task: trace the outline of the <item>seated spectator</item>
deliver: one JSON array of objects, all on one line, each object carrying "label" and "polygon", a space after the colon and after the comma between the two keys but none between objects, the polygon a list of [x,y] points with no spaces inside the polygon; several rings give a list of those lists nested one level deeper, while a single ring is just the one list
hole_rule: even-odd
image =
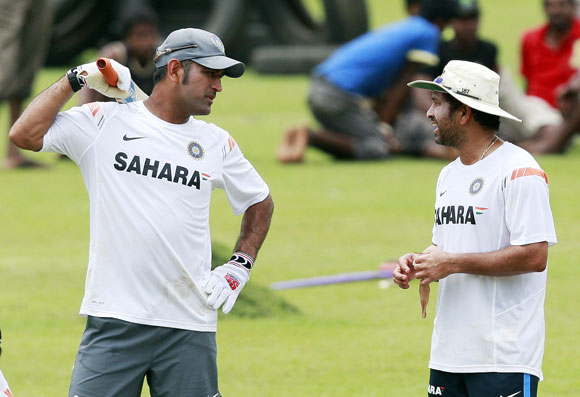
[{"label": "seated spectator", "polygon": [[[157,26],[157,18],[154,12],[145,6],[138,9],[129,9],[121,19],[122,33],[122,41],[115,41],[104,46],[98,53],[98,57],[104,57],[113,59],[126,66],[130,69],[132,79],[143,91],[149,95],[153,88],[153,75],[155,68],[153,61],[156,47],[159,45],[159,34]],[[107,101],[112,100],[93,90],[83,88],[80,93],[81,95],[81,103],[85,103],[99,101]]]},{"label": "seated spectator", "polygon": [[544,10],[548,21],[545,25],[526,32],[523,36],[521,46],[521,72],[526,81],[526,93],[543,99],[556,109],[558,105],[558,93],[570,80],[575,75],[580,63],[580,48],[577,43],[580,38],[580,21],[577,17],[577,11],[575,0],[543,0]]},{"label": "seated spectator", "polygon": [[457,0],[422,0],[419,16],[412,16],[364,34],[340,47],[316,68],[313,73],[308,100],[309,107],[322,128],[316,132],[303,125],[286,131],[277,158],[282,162],[302,162],[307,146],[312,146],[339,159],[374,160],[387,158],[394,153],[405,153],[418,155],[442,157],[447,149],[435,143],[433,137],[433,127],[423,114],[414,109],[409,100],[409,88],[406,84],[421,66],[438,63],[437,48],[441,31],[455,14],[457,7]]},{"label": "seated spectator", "polygon": [[[455,34],[451,40],[440,42],[438,50],[439,54],[439,64],[421,70],[426,75],[420,77],[424,79],[434,78],[441,75],[444,66],[451,60],[463,60],[481,64],[498,73],[497,55],[498,51],[496,45],[490,41],[481,39],[478,35],[478,30],[480,19],[480,10],[476,0],[465,0],[460,2],[456,18],[451,21],[450,25],[453,29]],[[419,90],[413,90],[413,95],[418,106],[422,111],[426,111],[431,104],[431,96],[429,91]]]}]

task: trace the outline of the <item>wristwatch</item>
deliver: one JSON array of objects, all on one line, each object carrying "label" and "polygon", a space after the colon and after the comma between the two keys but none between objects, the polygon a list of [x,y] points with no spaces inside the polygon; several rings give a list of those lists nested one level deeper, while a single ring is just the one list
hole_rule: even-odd
[{"label": "wristwatch", "polygon": [[78,73],[78,67],[75,67],[66,72],[66,75],[73,92],[76,92],[80,90],[85,84],[84,79],[79,78]]},{"label": "wristwatch", "polygon": [[252,268],[254,263],[254,259],[250,256],[240,251],[236,251],[232,256],[228,262],[229,263],[245,267],[249,272]]}]

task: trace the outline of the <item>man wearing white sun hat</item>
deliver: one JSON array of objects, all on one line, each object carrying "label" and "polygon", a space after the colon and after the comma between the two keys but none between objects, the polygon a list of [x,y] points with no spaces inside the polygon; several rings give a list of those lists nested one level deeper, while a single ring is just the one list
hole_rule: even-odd
[{"label": "man wearing white sun hat", "polygon": [[548,176],[528,152],[508,142],[503,141],[496,136],[501,117],[518,120],[499,107],[499,75],[482,65],[464,61],[450,61],[441,76],[432,81],[416,80],[408,86],[432,90],[432,104],[427,113],[435,128],[436,143],[458,149],[459,157],[441,170],[437,184],[435,200],[435,218],[431,245],[421,253],[408,253],[400,257],[394,275],[395,282],[403,289],[409,288],[409,282],[415,278],[420,279],[420,290],[424,292],[431,282],[439,281],[438,295],[431,349],[428,395],[469,396],[536,396],[538,381],[543,378],[541,366],[545,340],[544,313],[548,247],[557,242],[549,198]]}]

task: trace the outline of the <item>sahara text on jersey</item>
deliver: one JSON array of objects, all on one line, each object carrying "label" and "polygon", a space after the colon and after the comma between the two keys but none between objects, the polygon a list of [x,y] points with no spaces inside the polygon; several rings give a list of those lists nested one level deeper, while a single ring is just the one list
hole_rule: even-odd
[{"label": "sahara text on jersey", "polygon": [[[435,213],[436,223],[437,225],[448,224],[476,224],[475,213],[473,206],[469,206],[465,207],[460,205],[459,206],[452,205],[448,206],[444,206],[436,209]],[[481,207],[475,207],[476,210],[478,210],[477,214],[482,214],[484,210],[487,210],[487,208]]]},{"label": "sahara text on jersey", "polygon": [[197,190],[200,190],[200,180],[201,182],[200,172],[195,169],[190,177],[190,171],[185,167],[179,165],[175,166],[169,163],[162,163],[159,161],[145,158],[143,164],[141,158],[137,155],[133,156],[129,162],[127,161],[129,157],[125,152],[118,152],[115,156],[115,161],[114,168],[119,171],[133,172],[139,175],[160,179],[164,179],[170,182],[176,183],[180,183],[189,187],[194,185]]}]

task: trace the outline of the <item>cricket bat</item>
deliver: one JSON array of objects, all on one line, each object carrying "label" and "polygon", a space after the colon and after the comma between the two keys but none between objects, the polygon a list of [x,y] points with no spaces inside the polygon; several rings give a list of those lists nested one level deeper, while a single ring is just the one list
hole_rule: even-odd
[{"label": "cricket bat", "polygon": [[[105,80],[109,85],[113,87],[117,87],[118,76],[115,70],[112,66],[110,60],[107,58],[99,58],[97,61],[97,66],[101,73],[102,73]],[[118,102],[123,103],[127,103],[144,100],[148,98],[148,95],[143,92],[132,80],[131,82],[129,92],[129,96],[125,98],[116,98]]]},{"label": "cricket bat", "polygon": [[394,261],[381,265],[380,270],[372,271],[350,272],[333,275],[322,276],[300,279],[276,282],[271,284],[270,287],[273,290],[278,290],[300,288],[327,285],[374,280],[375,279],[384,279],[393,277],[393,272],[396,266]]}]

